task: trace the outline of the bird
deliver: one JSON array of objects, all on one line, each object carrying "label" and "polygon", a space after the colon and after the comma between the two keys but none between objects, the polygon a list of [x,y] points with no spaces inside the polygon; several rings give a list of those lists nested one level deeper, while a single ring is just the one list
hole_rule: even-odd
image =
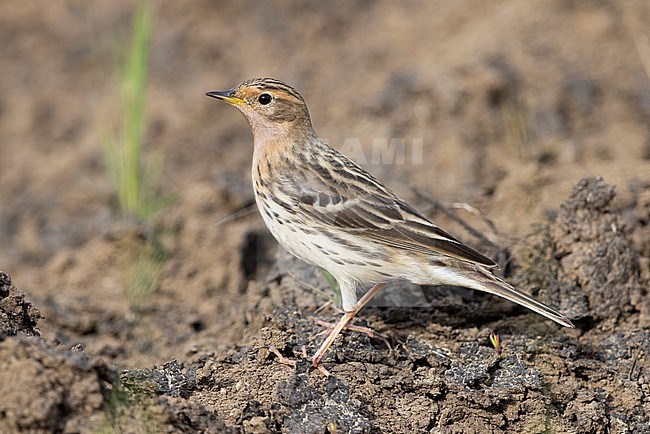
[{"label": "bird", "polygon": [[[385,285],[396,280],[406,280],[419,285],[444,285],[464,287],[497,295],[527,308],[566,327],[575,327],[566,316],[492,274],[489,270],[498,267],[494,261],[463,243],[436,225],[420,211],[401,199],[366,170],[326,143],[315,133],[305,99],[294,88],[279,80],[271,78],[254,78],[243,82],[228,90],[206,92],[207,96],[226,102],[239,110],[250,124],[253,134],[252,177],[255,201],[264,222],[278,243],[291,254],[309,264],[324,269],[336,279],[341,292],[343,314],[310,361],[316,368],[335,339],[367,302]],[[359,299],[357,291],[369,287],[368,291]]]}]

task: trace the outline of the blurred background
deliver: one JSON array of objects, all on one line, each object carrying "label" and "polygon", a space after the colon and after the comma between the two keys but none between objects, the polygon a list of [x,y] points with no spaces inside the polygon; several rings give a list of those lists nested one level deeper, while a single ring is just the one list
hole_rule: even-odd
[{"label": "blurred background", "polygon": [[255,210],[250,177],[252,138],[249,126],[237,111],[204,96],[205,91],[227,89],[250,77],[275,77],[292,85],[306,98],[317,132],[333,146],[353,156],[400,195],[428,212],[431,207],[413,188],[445,203],[467,202],[493,222],[499,235],[492,240],[500,244],[525,236],[552,216],[581,177],[600,175],[617,188],[617,200],[624,203],[650,181],[650,6],[647,2],[511,1],[397,2],[364,0],[347,2],[163,1],[138,1],[2,1],[0,7],[0,269],[9,273],[46,317],[39,324],[45,337],[69,347],[81,341],[89,354],[105,356],[121,367],[146,365],[246,340],[244,323],[259,321],[244,316],[247,292],[265,278],[274,261],[274,244]]}]

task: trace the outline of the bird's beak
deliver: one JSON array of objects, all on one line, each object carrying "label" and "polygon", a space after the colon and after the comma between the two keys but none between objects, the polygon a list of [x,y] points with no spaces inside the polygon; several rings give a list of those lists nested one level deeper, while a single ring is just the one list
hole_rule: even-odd
[{"label": "bird's beak", "polygon": [[235,96],[235,91],[231,89],[232,90],[220,91],[215,91],[207,92],[206,95],[210,97],[225,101],[230,104],[235,105],[240,104],[244,102],[244,100]]}]

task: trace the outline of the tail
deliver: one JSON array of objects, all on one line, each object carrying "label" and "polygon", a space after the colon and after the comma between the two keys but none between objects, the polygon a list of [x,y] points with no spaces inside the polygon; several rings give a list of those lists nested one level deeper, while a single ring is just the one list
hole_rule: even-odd
[{"label": "tail", "polygon": [[501,297],[523,306],[560,324],[566,327],[575,328],[572,322],[564,315],[532,297],[532,296],[521,291],[493,275],[488,271],[479,266],[463,264],[462,271],[453,271],[451,277],[448,269],[446,273],[445,279],[440,279],[440,275],[436,276],[441,283],[455,285],[478,290],[493,294]]}]

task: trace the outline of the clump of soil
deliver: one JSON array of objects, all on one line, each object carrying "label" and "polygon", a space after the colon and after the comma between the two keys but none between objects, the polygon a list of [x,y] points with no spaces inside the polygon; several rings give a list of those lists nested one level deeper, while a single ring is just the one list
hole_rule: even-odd
[{"label": "clump of soil", "polygon": [[582,316],[575,316],[576,320],[587,319],[594,321],[607,321],[615,325],[622,317],[626,317],[635,312],[643,312],[639,319],[642,327],[649,325],[647,293],[641,282],[638,255],[629,236],[631,228],[625,227],[618,213],[613,212],[611,204],[615,196],[614,187],[609,185],[601,178],[582,179],[573,190],[568,201],[563,203],[557,220],[552,229],[552,235],[555,245],[555,256],[559,262],[558,280],[572,283],[573,293],[582,293],[588,305],[583,307],[586,314]]},{"label": "clump of soil", "polygon": [[104,419],[104,403],[106,391],[110,389],[112,372],[104,363],[91,361],[79,348],[72,351],[51,347],[40,337],[36,324],[41,315],[31,303],[25,300],[24,294],[11,285],[11,279],[6,273],[0,272],[0,393],[2,397],[0,405],[0,432],[28,431],[33,432],[71,432],[87,431],[97,428]]},{"label": "clump of soil", "polygon": [[533,243],[519,252],[527,263],[520,279],[528,286],[540,288],[548,301],[561,307],[564,312],[584,329],[589,329],[597,322],[600,327],[613,328],[636,313],[634,320],[636,326],[647,328],[649,303],[643,280],[647,281],[647,270],[643,277],[640,262],[647,264],[634,242],[648,233],[646,215],[638,212],[641,208],[631,203],[623,209],[616,210],[613,205],[616,189],[601,178],[587,178],[580,181],[574,188],[568,200],[562,203],[558,216],[550,226],[542,229]]},{"label": "clump of soil", "polygon": [[41,314],[30,302],[25,300],[25,294],[15,288],[12,284],[11,278],[6,272],[0,272],[0,340],[10,336],[14,336],[20,333],[30,336],[40,336],[35,323],[41,318]]}]

